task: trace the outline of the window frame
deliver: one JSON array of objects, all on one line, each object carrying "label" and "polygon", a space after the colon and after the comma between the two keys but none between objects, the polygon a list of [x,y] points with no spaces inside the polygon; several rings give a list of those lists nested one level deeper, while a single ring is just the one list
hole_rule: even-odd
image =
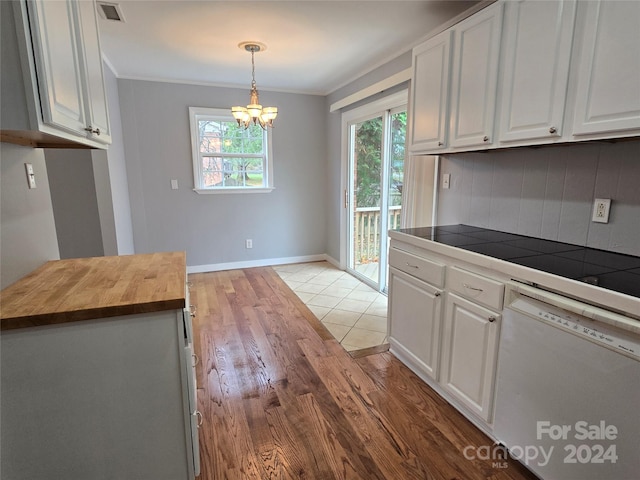
[{"label": "window frame", "polygon": [[[263,141],[266,141],[266,148],[263,149],[263,155],[256,158],[264,158],[263,163],[263,187],[257,187],[238,186],[230,187],[204,187],[204,178],[202,164],[202,158],[203,154],[200,151],[200,141],[198,124],[199,120],[206,119],[220,120],[232,122],[236,122],[230,110],[225,109],[202,107],[189,107],[190,132],[192,149],[192,160],[194,184],[193,191],[199,194],[255,193],[268,193],[274,190],[273,175],[272,134],[271,129],[267,128],[264,133]],[[220,157],[224,158],[227,156],[221,153]],[[230,157],[237,156],[237,154],[231,154]]]}]

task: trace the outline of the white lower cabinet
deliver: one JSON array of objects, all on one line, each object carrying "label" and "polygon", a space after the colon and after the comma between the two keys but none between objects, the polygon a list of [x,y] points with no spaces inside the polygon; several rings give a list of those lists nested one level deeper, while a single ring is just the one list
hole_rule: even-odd
[{"label": "white lower cabinet", "polygon": [[121,316],[3,331],[0,336],[1,386],[0,406],[2,425],[1,438],[2,478],[39,480],[66,479],[110,480],[115,479],[191,480],[199,473],[198,425],[203,420],[195,408],[195,384],[191,346],[186,345],[185,331],[187,326],[182,310],[169,310],[160,312]]},{"label": "white lower cabinet", "polygon": [[491,416],[494,392],[494,384],[496,368],[501,315],[462,298],[452,293],[448,293],[443,328],[440,384],[474,413],[487,422],[491,422]]},{"label": "white lower cabinet", "polygon": [[392,267],[389,273],[389,286],[390,292],[389,309],[390,315],[389,336],[394,349],[401,349],[406,357],[433,379],[437,380],[440,345],[440,337],[442,302],[442,291],[397,269]]},{"label": "white lower cabinet", "polygon": [[393,240],[391,244],[389,259],[389,337],[390,351],[400,360],[477,425],[486,430],[491,428],[494,397],[494,388],[502,309],[504,301],[504,283],[488,276],[483,272],[470,271],[467,265],[462,265],[454,258],[437,255]]},{"label": "white lower cabinet", "polygon": [[189,426],[190,428],[187,433],[191,436],[191,451],[192,465],[189,466],[193,468],[192,476],[198,476],[200,473],[200,460],[198,436],[198,430],[202,422],[202,416],[197,407],[197,394],[196,371],[196,366],[198,362],[198,356],[194,353],[192,344],[188,344],[185,348],[185,377],[187,381],[188,399],[190,418]]}]

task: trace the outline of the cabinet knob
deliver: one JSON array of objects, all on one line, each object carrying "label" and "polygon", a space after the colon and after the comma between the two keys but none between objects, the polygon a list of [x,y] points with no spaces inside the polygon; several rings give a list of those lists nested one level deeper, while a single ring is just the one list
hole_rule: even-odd
[{"label": "cabinet knob", "polygon": [[434,293],[434,296],[437,297],[441,296],[441,292],[438,291]]},{"label": "cabinet knob", "polygon": [[549,133],[551,134],[555,134],[557,131],[557,129],[553,126],[549,128]]},{"label": "cabinet knob", "polygon": [[488,319],[489,322],[492,323],[496,321],[496,317],[492,316],[491,315]]},{"label": "cabinet knob", "polygon": [[441,141],[439,141],[438,144],[438,146],[443,146],[443,142]]},{"label": "cabinet knob", "polygon": [[99,136],[101,132],[99,128],[96,128],[94,129],[90,126],[84,129],[84,130],[88,132],[93,133]]},{"label": "cabinet knob", "polygon": [[489,137],[488,136],[484,136],[483,139],[484,142],[488,142],[489,141]]}]

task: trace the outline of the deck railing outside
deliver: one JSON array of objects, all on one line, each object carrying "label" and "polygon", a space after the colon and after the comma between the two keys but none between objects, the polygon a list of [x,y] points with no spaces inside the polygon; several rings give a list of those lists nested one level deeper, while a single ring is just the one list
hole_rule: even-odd
[{"label": "deck railing outside", "polygon": [[[354,218],[354,258],[356,264],[363,264],[377,262],[379,258],[380,212],[380,207],[370,207],[366,208],[356,208]],[[389,209],[388,229],[395,229],[400,227],[401,206],[391,206]]]}]

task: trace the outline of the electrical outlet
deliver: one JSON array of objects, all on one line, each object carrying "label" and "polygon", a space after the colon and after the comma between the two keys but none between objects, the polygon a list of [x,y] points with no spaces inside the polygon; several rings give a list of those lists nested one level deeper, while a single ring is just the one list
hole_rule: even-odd
[{"label": "electrical outlet", "polygon": [[604,223],[608,223],[610,210],[611,199],[594,199],[594,205],[592,219],[593,222]]},{"label": "electrical outlet", "polygon": [[245,242],[245,248],[248,249],[252,249],[253,245],[252,243],[252,239],[246,239]]}]

